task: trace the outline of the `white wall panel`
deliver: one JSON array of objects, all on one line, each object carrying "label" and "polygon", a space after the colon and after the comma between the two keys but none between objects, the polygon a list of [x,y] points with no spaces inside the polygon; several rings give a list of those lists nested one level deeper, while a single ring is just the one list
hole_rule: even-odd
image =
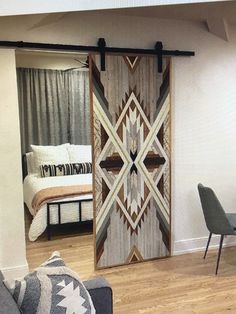
[{"label": "white wall panel", "polygon": [[1,180],[0,189],[0,268],[7,277],[18,276],[22,275],[27,271],[27,267],[25,251],[24,212],[23,205],[23,193],[21,167],[21,160],[18,104],[16,78],[15,59],[15,50],[0,50],[0,106],[1,110],[0,117],[0,176]]}]

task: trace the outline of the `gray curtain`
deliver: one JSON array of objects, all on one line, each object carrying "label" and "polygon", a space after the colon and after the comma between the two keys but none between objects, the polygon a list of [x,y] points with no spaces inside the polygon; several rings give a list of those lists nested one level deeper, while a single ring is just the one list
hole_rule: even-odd
[{"label": "gray curtain", "polygon": [[69,126],[71,126],[67,129],[71,132],[70,137],[70,143],[75,144],[88,144],[91,142],[90,123],[90,113],[89,90],[89,75],[88,71],[70,71],[66,73],[66,86],[68,86],[69,122]]},{"label": "gray curtain", "polygon": [[41,69],[17,68],[19,107],[20,116],[21,134],[22,154],[30,150],[30,144],[43,145],[57,145],[68,142],[75,144],[90,144],[90,125],[89,82],[89,76],[87,71],[68,71]]}]

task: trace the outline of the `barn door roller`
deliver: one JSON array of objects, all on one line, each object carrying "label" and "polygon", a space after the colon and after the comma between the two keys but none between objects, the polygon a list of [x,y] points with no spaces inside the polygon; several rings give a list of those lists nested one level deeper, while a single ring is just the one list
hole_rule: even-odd
[{"label": "barn door roller", "polygon": [[100,57],[101,71],[105,71],[105,53],[108,52],[120,53],[137,54],[143,54],[156,55],[158,60],[158,73],[162,73],[163,67],[163,56],[194,56],[195,52],[191,51],[169,50],[163,50],[163,44],[161,41],[157,41],[153,50],[151,49],[146,49],[124,48],[107,47],[106,42],[104,38],[99,38],[98,42],[98,46],[100,54]]}]

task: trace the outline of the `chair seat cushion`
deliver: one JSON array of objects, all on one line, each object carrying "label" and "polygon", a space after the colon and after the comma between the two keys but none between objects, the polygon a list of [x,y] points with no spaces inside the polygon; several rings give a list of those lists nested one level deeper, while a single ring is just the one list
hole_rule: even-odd
[{"label": "chair seat cushion", "polygon": [[227,213],[226,215],[230,223],[236,231],[236,213]]}]

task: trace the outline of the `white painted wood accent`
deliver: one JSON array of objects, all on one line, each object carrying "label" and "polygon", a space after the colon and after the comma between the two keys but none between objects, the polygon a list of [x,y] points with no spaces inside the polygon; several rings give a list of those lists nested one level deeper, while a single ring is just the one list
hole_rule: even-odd
[{"label": "white painted wood accent", "polygon": [[222,18],[208,18],[207,21],[207,25],[210,33],[211,32],[213,34],[226,41],[229,41],[228,26],[227,21]]}]

